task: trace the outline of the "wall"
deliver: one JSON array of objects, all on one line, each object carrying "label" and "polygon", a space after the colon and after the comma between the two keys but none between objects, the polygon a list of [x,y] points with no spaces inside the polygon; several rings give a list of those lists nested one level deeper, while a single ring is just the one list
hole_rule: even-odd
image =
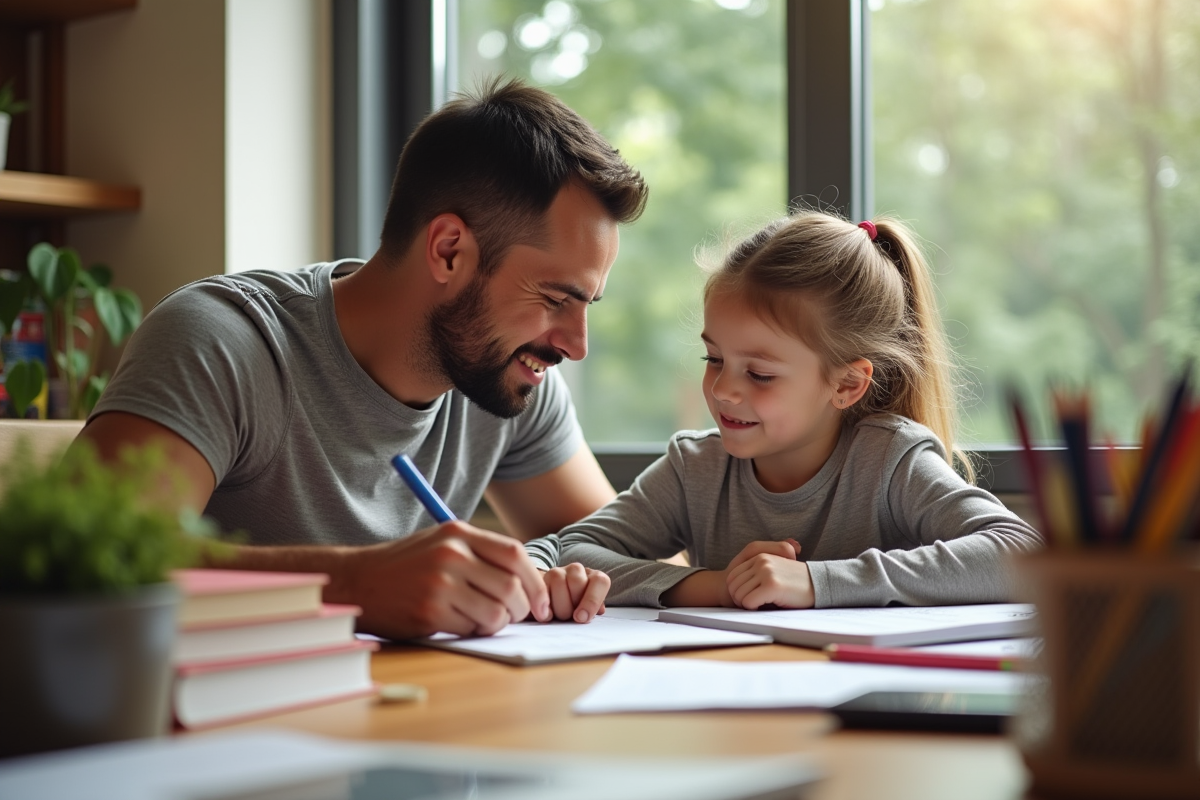
[{"label": "wall", "polygon": [[118,283],[137,292],[147,307],[181,284],[223,271],[225,255],[225,9],[223,3],[141,0],[137,9],[77,22],[68,27],[66,88],[67,170],[72,175],[142,187],[143,205],[138,213],[98,216],[69,223],[66,240],[78,249],[85,262],[104,261],[114,269]]},{"label": "wall", "polygon": [[102,261],[113,267],[119,284],[135,290],[148,308],[172,290],[188,282],[225,271],[264,266],[290,268],[329,257],[331,246],[328,48],[329,0],[140,0],[136,9],[72,23],[67,33],[67,170],[72,175],[141,186],[144,204],[138,213],[100,216],[70,222],[66,237],[88,263]]},{"label": "wall", "polygon": [[228,0],[226,8],[226,271],[231,272],[263,268],[289,269],[332,256],[331,135],[330,114],[330,68],[329,3],[325,0]]}]

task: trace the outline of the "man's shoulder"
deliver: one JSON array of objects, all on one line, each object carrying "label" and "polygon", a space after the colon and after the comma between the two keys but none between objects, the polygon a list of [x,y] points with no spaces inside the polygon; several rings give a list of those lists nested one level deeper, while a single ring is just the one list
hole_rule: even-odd
[{"label": "man's shoulder", "polygon": [[269,296],[280,301],[296,296],[316,297],[318,289],[318,282],[346,262],[313,264],[293,270],[255,270],[207,277],[194,281],[179,288],[167,295],[162,302],[202,302],[201,298],[214,298],[241,304],[256,296]]}]

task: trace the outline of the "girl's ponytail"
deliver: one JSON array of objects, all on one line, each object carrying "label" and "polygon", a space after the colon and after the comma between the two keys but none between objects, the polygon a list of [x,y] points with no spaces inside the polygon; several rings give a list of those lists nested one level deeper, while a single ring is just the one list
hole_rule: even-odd
[{"label": "girl's ponytail", "polygon": [[908,228],[893,218],[884,217],[874,223],[876,247],[891,261],[903,279],[906,311],[910,324],[904,328],[908,338],[924,368],[909,377],[912,391],[908,393],[909,413],[903,414],[928,426],[943,442],[952,463],[956,460],[971,481],[974,477],[974,468],[967,454],[956,446],[956,392],[952,378],[953,366],[937,304],[932,273],[922,252]]}]

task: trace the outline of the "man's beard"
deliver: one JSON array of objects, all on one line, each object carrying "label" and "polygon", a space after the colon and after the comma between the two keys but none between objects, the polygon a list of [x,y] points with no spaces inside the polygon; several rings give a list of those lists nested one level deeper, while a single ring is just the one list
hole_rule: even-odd
[{"label": "man's beard", "polygon": [[439,305],[430,311],[426,326],[427,344],[433,368],[437,370],[465,396],[485,411],[503,419],[515,417],[528,407],[534,386],[523,383],[511,389],[505,379],[509,365],[517,353],[525,352],[548,365],[558,364],[562,359],[556,352],[529,344],[523,346],[513,353],[506,353],[493,327],[485,296],[486,279],[478,276],[457,297]]}]

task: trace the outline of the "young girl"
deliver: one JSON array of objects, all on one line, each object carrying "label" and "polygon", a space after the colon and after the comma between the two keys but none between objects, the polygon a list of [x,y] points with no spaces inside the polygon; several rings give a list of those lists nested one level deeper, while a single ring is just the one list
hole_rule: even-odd
[{"label": "young girl", "polygon": [[[665,455],[638,478],[632,488],[588,518],[529,546],[536,559],[601,569],[611,576],[610,605],[783,607],[788,608],[978,603],[1010,600],[1006,557],[1039,546],[1040,535],[987,492],[968,483],[952,467],[955,457],[969,475],[969,463],[953,445],[953,397],[947,353],[926,264],[909,231],[890,218],[855,224],[822,212],[801,211],[773,223],[735,247],[709,279],[704,290],[705,398],[718,429],[675,434]],[[686,549],[691,567],[658,562]]]}]

